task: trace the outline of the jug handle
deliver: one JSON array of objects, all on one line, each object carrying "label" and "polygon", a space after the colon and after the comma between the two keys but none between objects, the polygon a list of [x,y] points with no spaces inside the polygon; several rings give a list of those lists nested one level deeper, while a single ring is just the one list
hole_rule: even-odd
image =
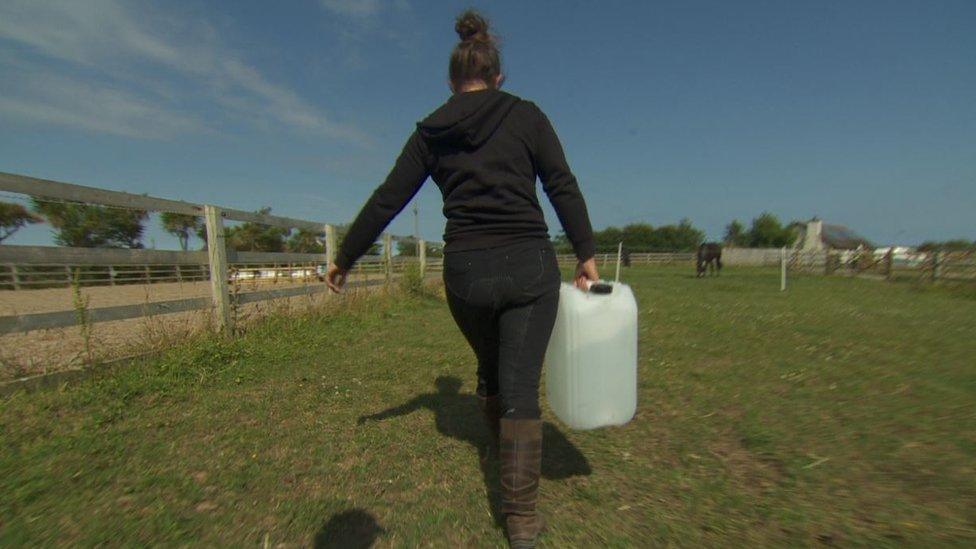
[{"label": "jug handle", "polygon": [[591,282],[588,286],[588,292],[596,294],[608,294],[612,293],[613,289],[613,285],[609,283],[603,282]]}]

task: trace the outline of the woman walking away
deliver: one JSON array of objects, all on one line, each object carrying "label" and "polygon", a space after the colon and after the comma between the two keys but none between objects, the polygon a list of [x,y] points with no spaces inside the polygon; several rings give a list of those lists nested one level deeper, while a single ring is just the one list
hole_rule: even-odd
[{"label": "woman walking away", "polygon": [[580,289],[597,278],[592,231],[586,206],[550,121],[535,104],[499,90],[503,80],[499,52],[484,18],[470,9],[459,16],[454,27],[461,40],[452,51],[449,64],[450,99],[417,125],[385,181],[372,194],[352,224],[326,277],[332,291],[339,291],[353,265],[430,176],[442,192],[446,221],[443,276],[450,312],[478,358],[477,395],[500,460],[502,504],[508,538],[512,547],[534,547],[543,523],[536,507],[542,443],[538,389],[543,360],[557,312],[560,278],[557,261],[535,188],[537,175],[574,249],[578,262],[574,281]]}]

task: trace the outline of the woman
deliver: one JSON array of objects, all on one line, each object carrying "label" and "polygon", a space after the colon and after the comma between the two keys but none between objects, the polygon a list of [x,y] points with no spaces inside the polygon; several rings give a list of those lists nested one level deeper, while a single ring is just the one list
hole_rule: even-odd
[{"label": "woman", "polygon": [[542,524],[536,505],[541,453],[541,426],[538,392],[542,363],[557,311],[560,277],[556,258],[534,185],[538,175],[579,260],[574,280],[578,288],[598,279],[591,228],[585,203],[550,122],[535,104],[498,90],[503,81],[499,53],[485,19],[469,9],[457,19],[455,29],[461,40],[452,51],[449,66],[451,98],[417,125],[384,183],[375,190],[352,224],[326,276],[329,287],[338,293],[353,265],[430,176],[442,191],[446,221],[443,275],[448,304],[454,319],[478,357],[477,394],[495,446],[500,445],[502,505],[509,541],[513,547],[533,547]]}]

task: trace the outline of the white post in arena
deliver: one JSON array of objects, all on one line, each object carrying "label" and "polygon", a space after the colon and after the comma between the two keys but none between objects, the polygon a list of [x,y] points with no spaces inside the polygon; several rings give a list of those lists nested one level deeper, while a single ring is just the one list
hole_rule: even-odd
[{"label": "white post in arena", "polygon": [[619,282],[619,277],[621,260],[622,252],[622,240],[618,245],[618,249],[616,263],[616,269],[614,282],[616,283]]},{"label": "white post in arena", "polygon": [[426,244],[425,240],[421,239],[418,242],[418,252],[419,268],[421,279],[422,280],[424,279],[426,268]]},{"label": "white post in arena", "polygon": [[787,273],[786,256],[786,248],[785,246],[781,248],[781,291],[786,291],[786,277]]}]

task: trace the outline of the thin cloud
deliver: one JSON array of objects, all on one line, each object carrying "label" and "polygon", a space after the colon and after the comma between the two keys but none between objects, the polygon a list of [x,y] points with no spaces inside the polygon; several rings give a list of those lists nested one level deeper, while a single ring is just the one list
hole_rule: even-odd
[{"label": "thin cloud", "polygon": [[[8,0],[0,4],[0,39],[15,43],[44,58],[46,63],[33,63],[25,88],[39,88],[44,77],[67,69],[81,75],[69,82],[69,88],[82,90],[85,97],[98,103],[85,111],[104,118],[85,121],[84,114],[71,115],[78,102],[66,94],[49,94],[39,97],[6,98],[1,112],[19,117],[36,116],[37,120],[123,135],[150,135],[161,136],[202,127],[189,113],[182,114],[152,106],[154,98],[144,97],[147,89],[167,87],[159,82],[166,79],[188,81],[188,85],[169,87],[184,90],[186,100],[203,99],[238,120],[246,107],[247,119],[256,119],[270,129],[275,127],[324,135],[353,142],[364,143],[369,139],[357,129],[334,122],[320,109],[286,87],[271,81],[258,70],[221,43],[217,32],[204,22],[182,20],[157,13],[142,5],[137,16],[127,5],[115,0],[33,2],[20,0]],[[125,92],[108,93],[93,83],[108,79],[127,84],[130,89]],[[154,128],[154,109],[161,116],[171,116],[176,123],[164,124],[162,131]],[[11,91],[0,83],[0,92],[7,96]],[[48,114],[40,113],[45,106],[51,110]]]},{"label": "thin cloud", "polygon": [[389,10],[389,8],[401,12],[409,10],[410,6],[408,0],[319,0],[320,5],[325,9],[330,12],[337,15],[362,19],[370,18]]},{"label": "thin cloud", "polygon": [[372,16],[379,12],[381,7],[381,0],[320,0],[321,6],[327,10],[339,15],[357,17],[367,17]]},{"label": "thin cloud", "polygon": [[0,95],[0,113],[12,119],[28,123],[39,122],[128,137],[149,139],[168,138],[183,133],[207,130],[200,120],[166,109],[128,93],[102,87],[96,87],[66,78],[50,77],[32,78],[21,96]]},{"label": "thin cloud", "polygon": [[369,142],[368,137],[357,129],[332,122],[311,105],[290,90],[272,83],[252,67],[236,61],[229,61],[222,66],[227,79],[248,90],[265,103],[264,112],[273,119],[299,129],[327,134],[333,137],[344,138],[361,143]]},{"label": "thin cloud", "polygon": [[346,65],[357,68],[366,67],[364,47],[369,44],[375,44],[378,40],[389,44],[401,54],[409,58],[415,55],[421,35],[414,24],[415,15],[408,0],[319,0],[319,4],[328,14],[327,23],[337,39],[341,53],[340,62]]}]

